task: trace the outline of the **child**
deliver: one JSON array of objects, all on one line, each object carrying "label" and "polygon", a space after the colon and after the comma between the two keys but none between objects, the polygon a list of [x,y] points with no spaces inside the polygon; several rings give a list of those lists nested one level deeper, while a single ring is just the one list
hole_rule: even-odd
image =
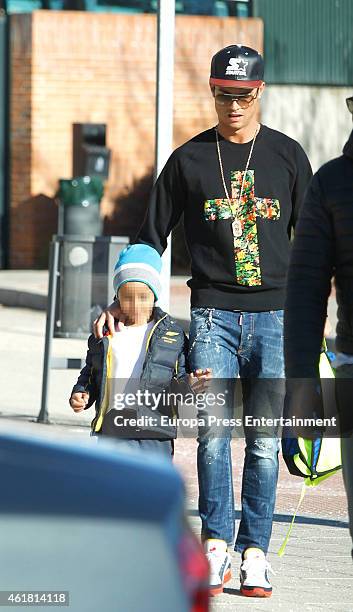
[{"label": "child", "polygon": [[159,253],[149,245],[135,244],[123,250],[116,265],[113,284],[116,297],[119,301],[122,314],[126,316],[125,325],[118,327],[119,331],[112,336],[105,335],[101,340],[90,335],[86,362],[72,391],[70,404],[75,412],[80,412],[96,402],[96,415],[92,422],[92,435],[108,436],[123,440],[131,445],[161,452],[169,456],[173,454],[173,441],[176,436],[176,428],[173,422],[175,407],[170,405],[168,393],[173,383],[178,383],[181,389],[187,383],[201,383],[200,379],[209,378],[209,371],[199,371],[187,377],[187,338],[181,327],[168,315],[154,305],[161,291],[160,274],[162,262]]}]

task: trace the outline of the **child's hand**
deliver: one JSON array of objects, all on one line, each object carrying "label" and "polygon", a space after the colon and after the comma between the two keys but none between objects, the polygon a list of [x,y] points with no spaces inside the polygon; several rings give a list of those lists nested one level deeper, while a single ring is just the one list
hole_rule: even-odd
[{"label": "child's hand", "polygon": [[208,382],[212,377],[212,369],[208,368],[203,370],[199,369],[195,370],[193,373],[189,374],[189,383],[193,391],[197,392],[201,392],[206,390],[208,386]]},{"label": "child's hand", "polygon": [[84,410],[88,402],[89,398],[89,393],[87,392],[77,392],[72,395],[69,401],[70,405],[74,411],[76,413],[80,412]]}]

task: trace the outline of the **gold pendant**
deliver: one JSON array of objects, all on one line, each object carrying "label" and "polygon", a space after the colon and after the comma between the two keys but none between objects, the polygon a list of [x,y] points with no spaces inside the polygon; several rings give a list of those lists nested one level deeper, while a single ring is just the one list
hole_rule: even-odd
[{"label": "gold pendant", "polygon": [[241,236],[243,232],[241,223],[239,219],[235,219],[232,223],[232,228],[233,236],[236,238],[242,237]]}]

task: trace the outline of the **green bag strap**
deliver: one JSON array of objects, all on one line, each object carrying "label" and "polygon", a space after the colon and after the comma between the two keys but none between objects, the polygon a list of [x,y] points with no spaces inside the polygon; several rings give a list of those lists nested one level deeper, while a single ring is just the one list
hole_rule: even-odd
[{"label": "green bag strap", "polygon": [[293,517],[284,540],[278,552],[278,556],[281,557],[283,556],[288,542],[292,531],[296,516],[299,510],[304,498],[306,490],[306,483],[304,480],[302,487],[299,501],[296,509],[293,515]]},{"label": "green bag strap", "polygon": [[294,524],[296,516],[299,510],[304,498],[307,487],[315,487],[330,476],[339,471],[339,466],[337,469],[330,472],[326,474],[312,480],[310,477],[305,478],[303,483],[299,500],[297,507],[293,515],[293,517],[284,540],[277,554],[278,554],[279,558],[283,556],[291,534]]}]

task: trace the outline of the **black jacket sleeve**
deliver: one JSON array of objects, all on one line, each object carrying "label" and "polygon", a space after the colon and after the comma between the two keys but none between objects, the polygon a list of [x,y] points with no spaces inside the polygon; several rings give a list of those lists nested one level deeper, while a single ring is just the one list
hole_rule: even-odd
[{"label": "black jacket sleeve", "polygon": [[177,379],[186,378],[188,373],[190,372],[188,360],[188,353],[189,341],[187,336],[184,332],[184,342],[182,350],[179,355],[178,362],[178,366]]},{"label": "black jacket sleeve", "polygon": [[297,170],[294,184],[292,190],[292,209],[291,226],[295,228],[298,218],[300,209],[303,204],[305,193],[312,177],[312,171],[311,166],[306,154],[300,145],[296,143],[295,157],[296,159],[296,166]]},{"label": "black jacket sleeve", "polygon": [[183,344],[182,348],[178,356],[178,366],[176,370],[175,376],[172,382],[171,386],[171,390],[176,393],[187,394],[192,393],[192,389],[189,383],[188,375],[190,371],[188,359],[188,355],[189,341],[187,336],[184,332]]},{"label": "black jacket sleeve", "polygon": [[150,199],[146,215],[143,223],[136,238],[135,242],[148,244],[157,250],[161,256],[167,246],[167,239],[170,233],[178,222],[184,209],[185,199],[185,191],[183,187],[183,178],[179,160],[175,151],[167,162],[155,184]]},{"label": "black jacket sleeve", "polygon": [[85,392],[89,393],[89,400],[86,409],[93,405],[93,404],[98,398],[98,390],[94,374],[92,360],[92,346],[95,341],[95,337],[91,335],[88,340],[88,348],[86,356],[86,362],[79,375],[78,379],[71,392],[71,396],[75,393],[80,393]]},{"label": "black jacket sleeve", "polygon": [[330,211],[322,184],[322,178],[319,171],[313,178],[308,189],[303,207],[300,214],[294,238],[288,275],[284,327],[284,343],[286,374],[289,377],[313,377],[318,376],[318,368],[328,301],[331,289],[331,280],[334,268],[334,248],[333,227]]}]

